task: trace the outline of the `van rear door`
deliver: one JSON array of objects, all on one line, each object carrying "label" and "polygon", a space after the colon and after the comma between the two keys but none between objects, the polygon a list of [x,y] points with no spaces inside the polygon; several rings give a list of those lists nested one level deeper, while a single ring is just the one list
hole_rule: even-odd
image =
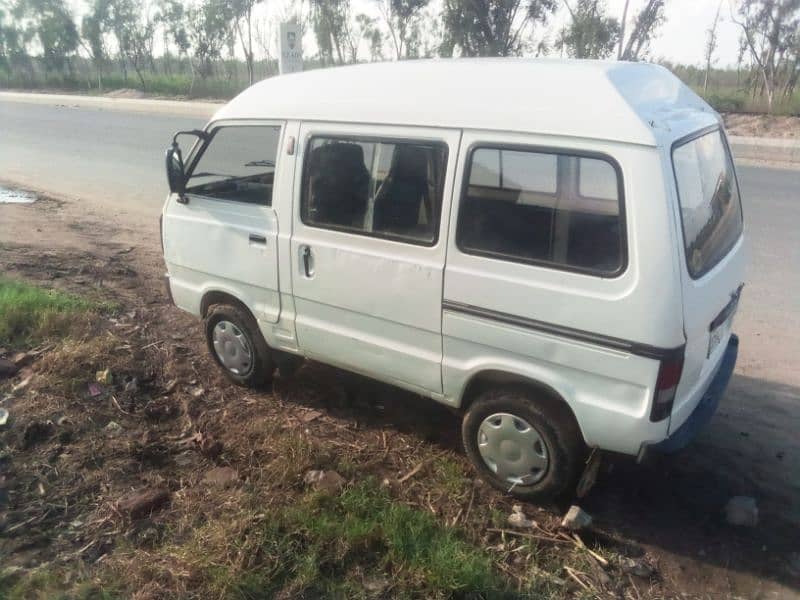
[{"label": "van rear door", "polygon": [[677,391],[670,424],[670,433],[676,430],[693,411],[716,373],[729,340],[744,277],[743,221],[739,190],[728,145],[722,130],[715,126],[679,140],[672,147],[672,160],[676,184],[683,243],[684,266],[682,270],[684,321],[686,344],[683,372]]}]

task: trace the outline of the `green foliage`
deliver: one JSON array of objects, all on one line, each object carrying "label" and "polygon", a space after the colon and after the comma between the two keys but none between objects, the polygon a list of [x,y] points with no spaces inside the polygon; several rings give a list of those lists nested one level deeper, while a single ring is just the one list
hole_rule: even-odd
[{"label": "green foliage", "polygon": [[742,112],[745,106],[746,100],[740,95],[711,93],[705,99],[717,112]]},{"label": "green foliage", "polygon": [[377,578],[393,572],[393,590],[400,594],[422,594],[426,596],[504,592],[506,585],[494,570],[488,555],[462,538],[458,531],[439,525],[432,515],[393,501],[374,481],[368,480],[348,489],[339,496],[312,495],[296,506],[283,509],[272,515],[258,534],[257,553],[265,562],[244,576],[229,582],[235,590],[234,596],[248,598],[270,598],[277,591],[291,589],[299,596],[324,597],[347,597],[363,595],[363,579]]},{"label": "green foliage", "polygon": [[574,8],[568,6],[571,18],[570,24],[562,30],[559,45],[566,50],[569,56],[582,59],[587,58],[595,59],[608,57],[618,42],[620,31],[620,25],[618,20],[607,16],[605,2],[601,0],[578,0]]},{"label": "green foliage", "polygon": [[442,55],[452,55],[455,49],[465,56],[513,56],[521,54],[526,47],[530,28],[538,24],[544,25],[557,8],[557,0],[488,0],[484,2],[476,2],[472,0],[444,0],[442,14],[445,32],[442,48]]},{"label": "green foliage", "polygon": [[64,0],[20,0],[15,8],[16,17],[24,20],[30,32],[35,35],[42,49],[42,56],[46,70],[51,71],[61,72],[70,67],[68,58],[76,53],[80,40],[76,26],[72,18],[71,13]]},{"label": "green foliage", "polygon": [[65,331],[75,315],[88,311],[93,307],[92,303],[77,297],[53,290],[46,290],[0,276],[0,316],[0,344],[11,344],[32,343],[55,334]]}]

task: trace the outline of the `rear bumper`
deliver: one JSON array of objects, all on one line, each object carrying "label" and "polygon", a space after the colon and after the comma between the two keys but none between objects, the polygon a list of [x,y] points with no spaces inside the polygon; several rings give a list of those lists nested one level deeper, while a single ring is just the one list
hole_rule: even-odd
[{"label": "rear bumper", "polygon": [[717,372],[697,406],[684,423],[668,437],[662,441],[648,446],[646,450],[667,453],[675,452],[687,446],[710,421],[717,409],[720,400],[725,391],[734,370],[737,361],[739,340],[737,335],[731,334],[729,341]]}]

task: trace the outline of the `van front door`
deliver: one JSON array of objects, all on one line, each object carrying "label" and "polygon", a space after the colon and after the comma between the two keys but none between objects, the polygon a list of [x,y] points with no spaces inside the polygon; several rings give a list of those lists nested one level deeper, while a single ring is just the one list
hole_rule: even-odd
[{"label": "van front door", "polygon": [[171,289],[176,305],[195,313],[199,313],[201,299],[209,292],[224,292],[243,302],[260,322],[274,323],[278,321],[281,307],[279,290],[277,245],[278,221],[272,206],[272,197],[281,127],[278,123],[235,122],[229,125],[219,124],[209,131],[210,137],[193,163],[183,198],[171,197],[164,211],[164,253],[170,275]]},{"label": "van front door", "polygon": [[295,182],[295,221],[292,235],[293,285],[298,343],[304,355],[432,396],[441,394],[441,299],[446,245],[441,230],[446,232],[459,132],[438,129],[350,126],[317,123],[302,124]]}]

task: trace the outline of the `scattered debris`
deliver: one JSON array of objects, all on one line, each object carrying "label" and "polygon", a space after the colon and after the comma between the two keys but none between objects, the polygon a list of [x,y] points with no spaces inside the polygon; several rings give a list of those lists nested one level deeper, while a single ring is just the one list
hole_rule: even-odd
[{"label": "scattered debris", "polygon": [[96,372],[96,382],[107,385],[113,385],[113,377],[109,369],[104,370]]},{"label": "scattered debris", "polygon": [[9,415],[9,414],[8,410],[1,408],[0,409],[0,426],[4,426],[7,422]]},{"label": "scattered debris", "polygon": [[102,386],[97,383],[91,382],[88,386],[88,392],[91,397],[97,397],[103,394],[104,390]]},{"label": "scattered debris", "polygon": [[143,410],[146,416],[153,421],[164,421],[176,417],[180,413],[180,409],[174,402],[167,398],[159,398],[148,401]]},{"label": "scattered debris", "polygon": [[117,436],[123,432],[123,427],[114,421],[110,421],[104,428],[104,430],[108,435],[113,437]]},{"label": "scattered debris", "polygon": [[647,562],[643,559],[622,558],[621,565],[624,572],[643,578],[649,578],[655,573],[655,569]]},{"label": "scattered debris", "polygon": [[205,389],[201,387],[195,387],[190,390],[190,394],[195,398],[198,398],[202,397],[205,393]]},{"label": "scattered debris", "polygon": [[745,496],[734,496],[729,500],[724,509],[726,520],[729,524],[737,526],[754,527],[758,524],[758,507],[754,498]]},{"label": "scattered debris", "polygon": [[73,424],[71,419],[67,416],[62,416],[57,419],[56,424],[60,427],[68,426],[69,425]]},{"label": "scattered debris", "polygon": [[133,394],[137,394],[138,390],[139,383],[137,377],[126,377],[124,381],[123,389],[125,393]]},{"label": "scattered debris", "polygon": [[165,506],[170,500],[170,495],[169,491],[163,488],[146,488],[126,494],[116,502],[115,507],[118,512],[131,518],[136,519],[148,516],[153,512]]},{"label": "scattered debris", "polygon": [[214,486],[221,487],[227,487],[236,483],[239,479],[239,475],[237,471],[230,467],[216,467],[206,473],[203,479],[203,483]]},{"label": "scattered debris", "polygon": [[216,440],[210,435],[198,432],[188,440],[195,443],[200,453],[205,457],[215,461],[222,453],[223,449],[223,443],[217,440]]},{"label": "scattered debris", "polygon": [[33,354],[21,351],[17,352],[10,357],[10,361],[20,368],[29,364],[33,358]]},{"label": "scattered debris", "polygon": [[23,435],[23,449],[28,449],[48,439],[54,435],[55,431],[55,427],[52,421],[35,421],[29,424],[25,429]]},{"label": "scattered debris", "polygon": [[19,372],[23,375],[23,379],[18,383],[12,387],[12,392],[14,393],[22,390],[28,386],[31,381],[33,376],[32,372],[25,374],[25,370]]},{"label": "scattered debris", "polygon": [[590,526],[592,522],[592,517],[577,505],[572,505],[562,519],[561,526],[571,530],[579,530]]},{"label": "scattered debris", "polygon": [[176,388],[179,382],[178,379],[171,379],[167,384],[164,390],[164,394],[171,394]]},{"label": "scattered debris", "polygon": [[19,367],[12,361],[4,358],[0,358],[0,380],[12,377],[19,371]]},{"label": "scattered debris", "polygon": [[299,418],[302,422],[307,423],[311,422],[322,416],[324,414],[320,411],[314,410],[309,410],[302,413]]},{"label": "scattered debris", "polygon": [[312,470],[307,472],[304,478],[304,483],[319,491],[330,494],[336,494],[345,486],[346,480],[335,471]]},{"label": "scattered debris", "polygon": [[524,513],[521,505],[517,504],[512,506],[512,511],[507,520],[508,524],[513,527],[522,528],[534,528],[536,525],[535,521],[528,519]]}]

